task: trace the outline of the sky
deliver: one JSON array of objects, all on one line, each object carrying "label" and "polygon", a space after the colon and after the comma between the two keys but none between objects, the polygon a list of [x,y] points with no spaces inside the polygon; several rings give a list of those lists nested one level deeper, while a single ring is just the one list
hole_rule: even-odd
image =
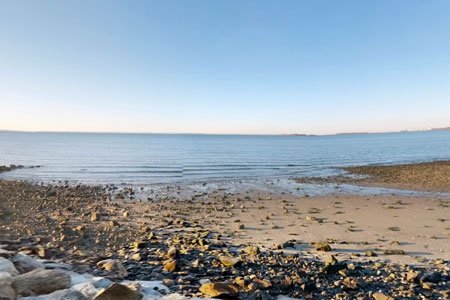
[{"label": "sky", "polygon": [[107,0],[51,1],[0,1],[0,130],[51,131],[268,134],[359,132],[398,131],[450,126],[450,0],[307,1],[200,0],[122,1]]}]

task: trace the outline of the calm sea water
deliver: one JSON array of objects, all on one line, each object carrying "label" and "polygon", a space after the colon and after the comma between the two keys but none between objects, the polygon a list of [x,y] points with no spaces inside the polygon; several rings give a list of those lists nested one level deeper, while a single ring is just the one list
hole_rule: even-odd
[{"label": "calm sea water", "polygon": [[418,162],[440,159],[450,159],[450,131],[339,135],[333,136],[251,136],[229,135],[171,135],[149,134],[97,134],[75,133],[32,133],[0,132],[0,165],[14,164],[33,165],[40,165],[40,168],[18,170],[0,174],[0,178],[24,179],[48,182],[56,180],[68,180],[73,182],[96,183],[153,183],[192,182],[210,180],[306,176],[326,175],[335,171],[334,167],[354,165]]}]

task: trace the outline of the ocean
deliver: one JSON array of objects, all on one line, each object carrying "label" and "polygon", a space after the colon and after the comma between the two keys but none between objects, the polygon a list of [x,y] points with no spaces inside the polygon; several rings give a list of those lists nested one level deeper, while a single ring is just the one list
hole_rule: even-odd
[{"label": "ocean", "polygon": [[427,131],[425,132],[414,132],[367,134],[350,134],[323,136],[216,135],[178,134],[65,133],[0,132],[0,165],[19,164],[27,166],[41,166],[37,168],[27,168],[0,174],[0,178],[13,179],[22,179],[40,182],[66,181],[94,184],[103,183],[124,184],[191,183],[196,182],[260,178],[283,178],[303,176],[321,176],[334,174],[339,171],[335,167],[357,165],[406,163],[450,159],[450,131]]}]

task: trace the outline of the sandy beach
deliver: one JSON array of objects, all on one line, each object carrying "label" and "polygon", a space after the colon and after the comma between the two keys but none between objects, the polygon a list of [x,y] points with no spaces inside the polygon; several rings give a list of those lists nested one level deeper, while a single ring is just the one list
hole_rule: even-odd
[{"label": "sandy beach", "polygon": [[[300,196],[283,192],[278,193],[255,189],[232,191],[221,189],[198,192],[195,196],[149,200],[135,196],[141,188],[117,189],[110,187],[55,185],[42,185],[6,180],[0,182],[0,243],[9,251],[27,250],[30,255],[43,248],[48,250],[42,258],[55,260],[70,264],[75,272],[86,272],[111,279],[150,280],[161,280],[171,292],[192,297],[213,296],[201,286],[209,282],[224,282],[234,287],[218,296],[230,296],[245,299],[269,299],[281,294],[294,298],[354,299],[401,299],[419,295],[428,299],[443,299],[448,296],[450,247],[449,238],[450,195],[440,194],[428,196],[373,195],[332,193],[318,197]],[[368,176],[356,183],[375,186],[447,191],[450,174],[447,161],[425,164],[382,167],[361,167],[346,169],[351,173]],[[336,261],[355,266],[362,272],[334,270],[331,275],[323,275],[330,257]],[[99,262],[105,259],[119,260],[127,272],[121,275],[99,267]],[[430,282],[405,280],[407,272],[418,272],[416,277],[433,272],[439,273],[440,279]],[[168,253],[174,247],[182,254],[170,258],[177,266],[167,266]],[[298,281],[293,280],[295,266],[308,274]],[[326,183],[336,179],[337,184],[355,182],[338,177],[322,179]],[[286,267],[275,272],[273,263],[281,259]],[[256,257],[250,258],[244,250],[254,246]],[[219,259],[220,255],[227,255],[231,261],[224,262]],[[392,281],[383,281],[385,276],[392,276]],[[302,187],[302,180],[298,180],[298,189]],[[357,280],[354,286],[348,282]]]}]

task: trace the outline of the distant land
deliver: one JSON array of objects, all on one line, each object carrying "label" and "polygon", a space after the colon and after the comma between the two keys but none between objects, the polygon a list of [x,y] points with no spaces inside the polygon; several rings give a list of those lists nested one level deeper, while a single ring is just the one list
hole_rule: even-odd
[{"label": "distant land", "polygon": [[409,132],[416,132],[437,131],[450,131],[450,125],[449,127],[435,128],[430,128],[419,130],[406,130],[396,131],[376,132],[345,132],[330,134],[322,134],[318,135],[312,134],[304,134],[300,133],[288,134],[281,134],[284,136],[323,136],[344,135],[349,135],[370,134],[390,133]]},{"label": "distant land", "polygon": [[153,132],[133,132],[111,131],[36,131],[18,130],[0,129],[0,132],[11,133],[57,133],[94,134],[132,134],[143,135],[147,134],[168,135],[245,135],[263,135],[286,136],[311,137],[320,136],[350,135],[374,134],[389,133],[414,132],[439,131],[450,131],[450,125],[449,127],[435,128],[431,128],[412,130],[389,131],[369,132],[344,132],[325,134],[317,134],[295,133],[269,134],[237,134],[229,133],[231,134],[217,133],[195,133],[183,132],[175,133]]}]

